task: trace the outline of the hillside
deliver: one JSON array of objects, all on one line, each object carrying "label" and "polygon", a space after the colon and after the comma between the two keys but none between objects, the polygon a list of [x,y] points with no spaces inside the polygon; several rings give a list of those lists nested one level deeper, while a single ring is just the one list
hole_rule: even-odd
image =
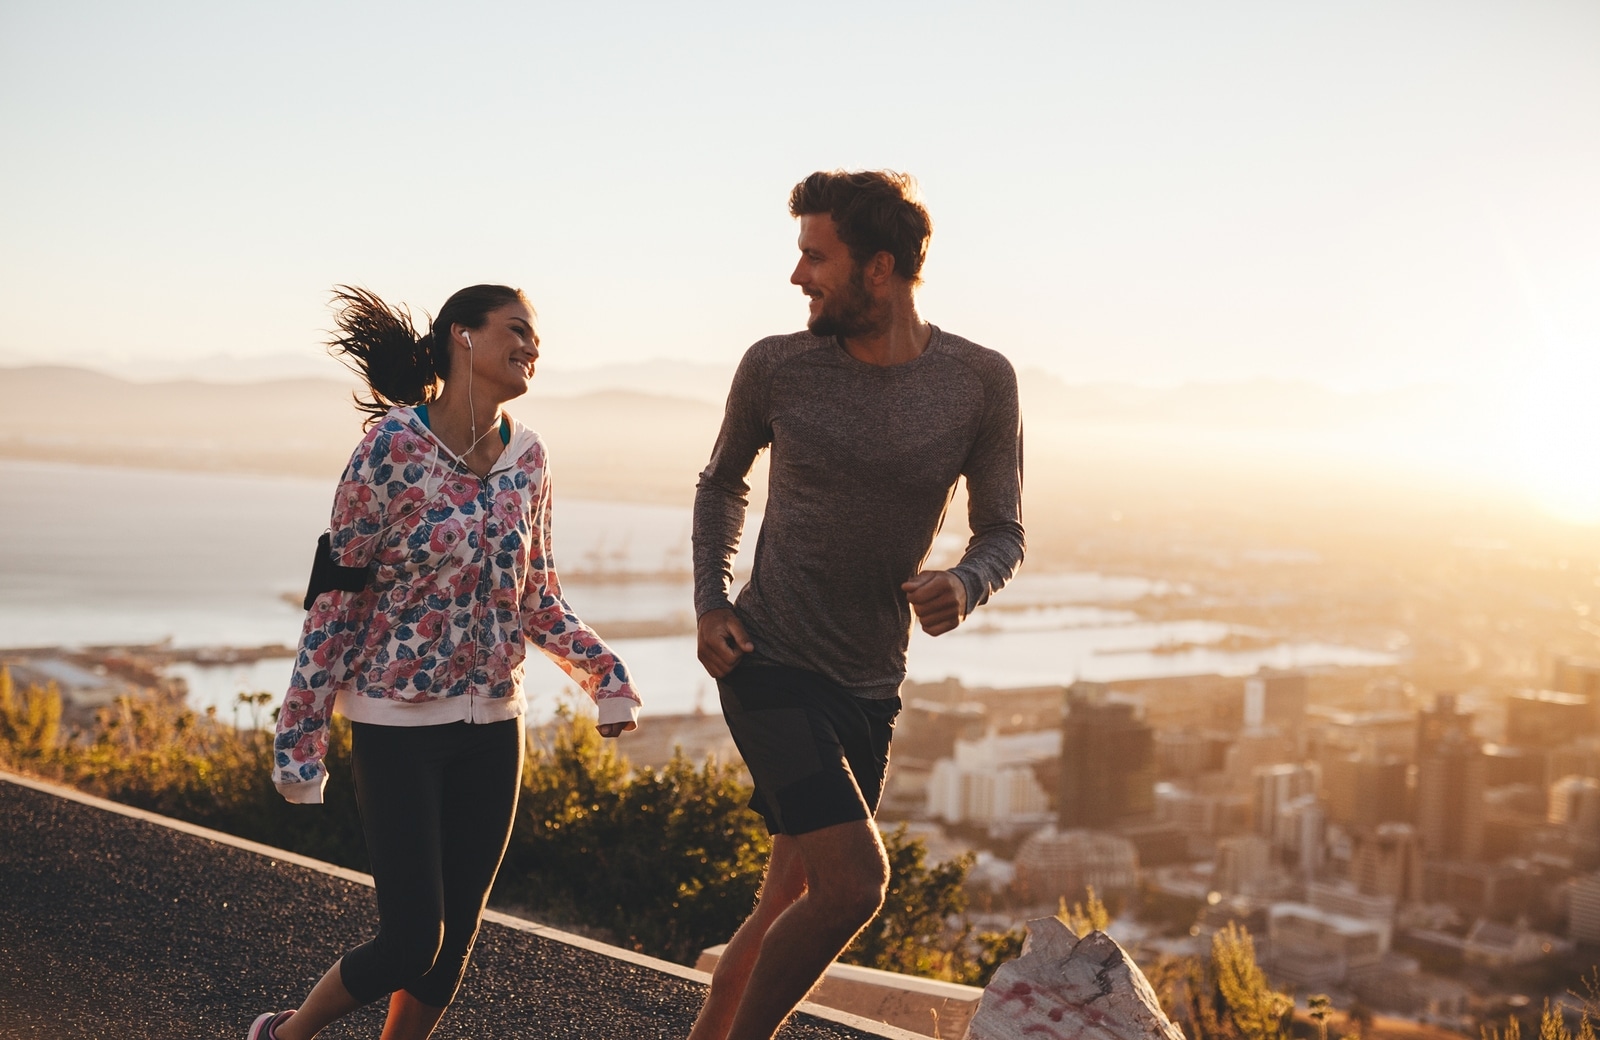
[{"label": "hillside", "polygon": [[[9,404],[0,414],[0,457],[142,467],[240,471],[336,478],[361,434],[361,415],[350,404],[350,385],[332,380],[302,379],[249,383],[205,383],[194,381],[135,383],[79,368],[37,366],[0,370]],[[509,412],[545,436],[563,492],[577,497],[675,502],[687,501],[716,431],[721,409],[707,402],[620,390],[602,390],[571,397],[525,398],[509,405]]]}]

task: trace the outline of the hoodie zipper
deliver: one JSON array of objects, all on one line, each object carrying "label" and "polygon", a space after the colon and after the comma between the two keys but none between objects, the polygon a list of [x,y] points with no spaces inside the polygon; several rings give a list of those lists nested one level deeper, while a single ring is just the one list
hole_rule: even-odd
[{"label": "hoodie zipper", "polygon": [[468,673],[468,722],[480,723],[475,675],[481,668],[487,673],[487,648],[484,632],[483,609],[493,590],[485,590],[484,586],[489,577],[490,558],[487,529],[490,510],[482,505],[483,492],[489,488],[489,478],[494,476],[496,468],[492,467],[488,477],[481,477],[441,441],[429,425],[416,416],[415,420],[434,444],[434,450],[450,461],[450,467],[457,475],[475,480],[479,490],[479,552],[483,558],[474,599],[474,637],[475,651]]}]

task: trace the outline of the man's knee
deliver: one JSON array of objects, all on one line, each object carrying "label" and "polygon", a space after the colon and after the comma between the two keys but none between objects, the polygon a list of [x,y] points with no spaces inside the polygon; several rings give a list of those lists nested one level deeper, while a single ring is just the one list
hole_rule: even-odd
[{"label": "man's knee", "polygon": [[842,930],[848,931],[852,935],[872,921],[882,907],[884,900],[884,890],[879,889],[871,891],[864,890],[847,901],[838,904],[838,922]]},{"label": "man's knee", "polygon": [[887,864],[863,864],[856,869],[839,873],[831,877],[820,880],[814,892],[821,904],[829,909],[840,926],[855,930],[869,922],[883,906],[887,889]]}]

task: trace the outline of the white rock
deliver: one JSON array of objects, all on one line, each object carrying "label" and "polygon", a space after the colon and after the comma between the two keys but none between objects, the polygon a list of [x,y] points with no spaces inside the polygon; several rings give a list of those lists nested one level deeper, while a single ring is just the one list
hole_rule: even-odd
[{"label": "white rock", "polygon": [[971,1040],[1184,1040],[1182,1031],[1166,1017],[1151,985],[1129,956],[1111,937],[1097,930],[1079,940],[1058,918],[1048,917],[1028,922],[1029,935],[1020,957],[1001,966],[992,978],[965,1035]]}]

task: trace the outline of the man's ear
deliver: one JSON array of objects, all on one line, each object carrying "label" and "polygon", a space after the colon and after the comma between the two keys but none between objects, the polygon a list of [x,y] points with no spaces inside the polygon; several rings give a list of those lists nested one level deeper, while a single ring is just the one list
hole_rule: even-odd
[{"label": "man's ear", "polygon": [[895,267],[895,259],[892,253],[885,251],[879,251],[871,259],[866,266],[865,273],[868,279],[879,285],[886,283],[893,274]]}]

